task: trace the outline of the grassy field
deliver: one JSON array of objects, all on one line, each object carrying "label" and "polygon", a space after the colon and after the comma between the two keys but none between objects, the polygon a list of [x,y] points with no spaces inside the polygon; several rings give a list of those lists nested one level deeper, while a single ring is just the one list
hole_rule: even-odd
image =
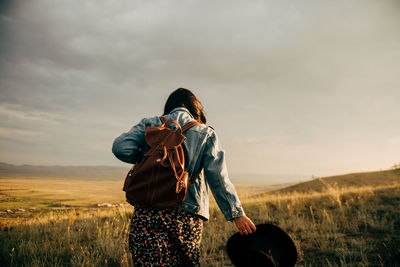
[{"label": "grassy field", "polygon": [[123,180],[83,180],[61,178],[21,177],[2,177],[0,180],[0,208],[27,208],[31,207],[44,208],[67,206],[89,206],[105,202],[116,203],[120,203],[125,201],[122,189],[123,184]]},{"label": "grassy field", "polygon": [[277,191],[281,193],[289,192],[311,192],[315,191],[319,192],[331,187],[356,187],[368,185],[371,186],[376,186],[389,185],[395,183],[400,182],[400,169],[394,169],[390,170],[385,170],[373,172],[351,173],[349,174],[332,176],[321,178],[316,178],[310,181],[300,183],[277,189]]},{"label": "grassy field", "polygon": [[[127,245],[127,228],[133,208],[129,206],[102,208],[92,206],[100,197],[103,202],[119,203],[123,198],[121,191],[121,183],[115,181],[99,185],[97,193],[84,191],[88,181],[74,181],[69,184],[64,180],[29,179],[18,184],[15,180],[0,179],[1,207],[4,209],[37,206],[36,210],[27,210],[22,213],[11,213],[1,214],[0,244],[0,261],[2,266],[126,266],[132,265]],[[247,215],[256,223],[272,222],[284,229],[293,239],[298,249],[299,257],[297,266],[400,266],[400,214],[398,210],[400,205],[400,181],[395,179],[391,182],[371,185],[339,186],[334,183],[329,183],[321,179],[326,184],[322,190],[307,192],[284,191],[269,193],[260,193],[267,188],[238,187],[238,191]],[[225,251],[226,241],[236,230],[233,224],[226,222],[213,201],[210,212],[210,220],[204,224],[202,243],[202,266],[231,266]],[[25,194],[34,190],[28,199]],[[76,207],[63,207],[68,204]],[[107,195],[109,200],[104,200]]]}]

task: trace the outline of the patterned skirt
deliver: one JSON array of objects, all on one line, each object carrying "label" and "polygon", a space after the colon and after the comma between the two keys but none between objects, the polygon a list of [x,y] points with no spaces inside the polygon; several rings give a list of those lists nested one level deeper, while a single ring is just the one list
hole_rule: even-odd
[{"label": "patterned skirt", "polygon": [[140,206],[135,206],[129,229],[129,247],[133,260],[135,266],[200,266],[200,245],[203,226],[203,221],[198,215],[176,208],[152,208]]}]

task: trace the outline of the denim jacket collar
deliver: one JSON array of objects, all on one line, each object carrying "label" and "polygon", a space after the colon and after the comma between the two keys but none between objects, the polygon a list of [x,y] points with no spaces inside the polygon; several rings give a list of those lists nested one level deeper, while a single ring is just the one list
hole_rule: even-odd
[{"label": "denim jacket collar", "polygon": [[177,107],[173,109],[169,114],[171,114],[175,112],[182,111],[186,112],[194,119],[193,115],[191,114],[187,108],[183,107]]}]

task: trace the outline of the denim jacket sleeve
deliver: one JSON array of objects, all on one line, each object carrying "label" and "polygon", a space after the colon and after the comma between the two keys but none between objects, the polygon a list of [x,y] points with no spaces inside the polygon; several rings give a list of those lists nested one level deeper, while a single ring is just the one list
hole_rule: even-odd
[{"label": "denim jacket sleeve", "polygon": [[127,132],[122,134],[113,141],[112,151],[116,157],[122,161],[134,164],[138,162],[142,156],[141,152],[145,145],[145,141],[144,137],[146,129],[146,119],[142,119],[139,123],[134,126]]},{"label": "denim jacket sleeve", "polygon": [[225,158],[225,151],[221,149],[219,141],[215,131],[213,131],[207,141],[204,153],[204,174],[208,184],[219,207],[228,222],[229,221],[236,217],[239,217],[245,214],[238,196],[233,184],[231,182],[228,177],[228,173]]}]

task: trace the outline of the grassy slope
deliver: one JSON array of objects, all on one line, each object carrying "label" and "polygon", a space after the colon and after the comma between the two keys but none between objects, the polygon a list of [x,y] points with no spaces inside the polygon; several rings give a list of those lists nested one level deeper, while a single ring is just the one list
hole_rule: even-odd
[{"label": "grassy slope", "polygon": [[[254,195],[249,192],[239,190],[243,205],[248,216],[256,223],[272,222],[280,226],[293,238],[299,253],[298,266],[395,266],[400,260],[400,214],[398,210],[400,203],[400,182],[394,183],[398,171],[368,173],[364,178],[358,174],[347,176],[357,178],[351,188],[340,185],[334,186],[335,179],[328,177],[327,186],[319,192],[309,193],[288,192],[288,191]],[[0,249],[0,262],[10,265],[45,266],[59,265],[68,266],[84,265],[105,266],[130,266],[131,260],[126,241],[127,226],[132,209],[127,207],[103,209],[89,208],[81,208],[59,211],[36,212],[35,216],[24,218],[15,223],[1,226],[0,233],[1,244]],[[205,223],[202,241],[202,258],[203,266],[230,266],[225,250],[226,241],[235,231],[234,225],[226,222],[216,206],[212,203],[210,221]],[[371,177],[379,178],[379,185],[372,179],[372,185],[359,185],[361,181],[370,181]],[[381,177],[387,177],[386,181]]]},{"label": "grassy slope", "polygon": [[340,175],[313,179],[313,180],[297,184],[281,189],[276,191],[282,193],[293,192],[306,192],[315,191],[320,192],[332,186],[341,188],[344,187],[363,186],[368,185],[372,186],[385,185],[389,185],[400,181],[400,168],[395,170],[389,170],[373,172],[353,173],[344,175]]}]

